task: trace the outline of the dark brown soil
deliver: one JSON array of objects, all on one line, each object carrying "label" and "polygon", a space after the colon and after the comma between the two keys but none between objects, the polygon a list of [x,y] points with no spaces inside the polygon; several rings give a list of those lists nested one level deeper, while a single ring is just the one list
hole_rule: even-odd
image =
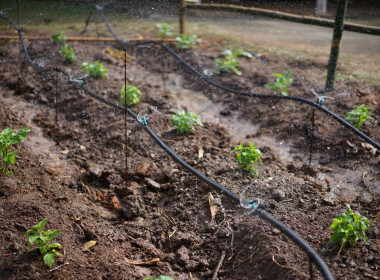
[{"label": "dark brown soil", "polygon": [[[21,73],[22,81],[21,93],[17,94],[17,80],[20,74],[19,42],[2,41],[0,49],[0,128],[29,126],[32,130],[25,142],[17,146],[19,153],[13,176],[0,175],[0,250],[1,254],[0,279],[136,279],[163,274],[179,279],[211,279],[222,253],[226,254],[217,279],[305,279],[309,277],[309,257],[278,230],[253,215],[244,216],[244,209],[198,179],[176,163],[162,150],[137,122],[127,117],[128,142],[126,147],[123,115],[86,95],[84,91],[60,75],[37,72],[22,59]],[[348,130],[321,112],[315,111],[315,129],[310,128],[313,108],[293,102],[267,100],[237,96],[212,87],[189,72],[177,61],[157,46],[147,45],[138,50],[130,46],[128,53],[137,57],[127,65],[128,82],[140,88],[144,94],[142,102],[132,108],[137,113],[149,108],[149,125],[167,145],[187,162],[228,189],[247,198],[260,198],[264,208],[307,241],[324,259],[337,279],[378,279],[380,258],[379,224],[380,164],[379,151],[373,149]],[[244,76],[214,75],[213,79],[232,88],[261,93],[274,93],[264,87],[279,67],[293,70],[295,81],[290,88],[291,94],[313,99],[310,86],[302,73],[305,67],[321,71],[320,62],[295,61],[277,56],[267,57],[272,63],[264,64],[257,60],[240,59]],[[171,124],[171,116],[182,104],[172,89],[174,84],[187,92],[200,92],[221,108],[219,123],[209,121],[189,135],[177,135]],[[106,47],[118,51],[112,44],[78,42],[73,45],[80,62],[98,59],[109,68],[109,78],[98,80],[87,79],[87,87],[117,103],[124,76],[123,62],[104,51]],[[331,94],[335,99],[325,106],[342,116],[356,104],[364,103],[373,108],[373,118],[364,124],[363,131],[379,142],[380,89],[347,82],[338,84]],[[331,218],[345,211],[345,202],[372,221],[367,243],[360,241],[357,247],[344,249],[338,260],[334,260],[340,246],[329,243]],[[64,247],[64,256],[57,259],[55,271],[49,271],[38,251],[27,249],[26,230],[44,218],[48,219],[47,228],[64,230],[57,239]],[[258,165],[259,175],[253,178],[237,168],[230,151],[241,141],[245,143],[253,141],[263,153],[263,163]],[[31,57],[47,66],[58,66],[70,70],[74,77],[82,76],[79,62],[73,65],[64,64],[57,47],[46,41],[27,42]],[[214,71],[214,60],[218,53],[215,48],[204,43],[193,50],[182,52],[183,57],[195,66]],[[235,120],[237,128],[240,121],[252,125],[252,132],[232,133],[234,127],[223,125],[223,119]],[[209,193],[219,209],[214,220],[210,218]],[[83,243],[91,240],[98,242],[86,252],[82,250]],[[147,262],[155,258],[161,259],[153,265],[137,265],[132,262]],[[314,279],[323,279],[314,265]],[[311,165],[309,161],[311,140],[312,146]],[[198,155],[201,146],[204,152],[203,156]]]}]

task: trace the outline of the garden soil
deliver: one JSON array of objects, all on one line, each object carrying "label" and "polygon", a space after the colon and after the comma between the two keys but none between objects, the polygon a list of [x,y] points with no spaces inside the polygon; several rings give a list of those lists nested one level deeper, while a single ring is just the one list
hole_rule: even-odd
[{"label": "garden soil", "polygon": [[[20,54],[20,42],[4,40],[0,42],[0,129],[10,127],[17,130],[25,126],[32,128],[27,139],[15,147],[19,153],[12,176],[0,175],[0,279],[141,279],[148,276],[168,275],[176,279],[310,279],[324,279],[314,264],[310,266],[308,255],[278,230],[252,214],[247,215],[246,209],[198,179],[178,164],[156,144],[139,122],[88,96],[83,90],[60,73],[35,71]],[[380,247],[379,233],[380,165],[380,152],[325,114],[304,104],[283,100],[243,97],[217,89],[191,73],[179,62],[157,45],[151,44],[131,45],[127,49],[127,83],[138,86],[143,93],[142,101],[130,109],[149,118],[149,126],[174,151],[188,163],[213,180],[246,199],[259,198],[263,208],[306,240],[325,260],[336,279],[379,279]],[[121,87],[124,83],[124,52],[111,43],[78,42],[73,44],[79,61],[71,66],[65,63],[59,53],[59,47],[46,40],[26,41],[30,57],[47,67],[58,66],[70,72],[74,78],[82,77],[81,62],[99,60],[109,69],[109,78],[95,80],[86,77],[86,86],[106,98],[118,103]],[[293,69],[294,82],[289,88],[290,94],[316,100],[304,70],[319,71],[326,66],[317,61],[302,61],[274,55],[263,56],[264,60],[239,58],[244,76],[214,74],[211,78],[222,84],[243,91],[276,94],[263,86],[275,80],[272,74],[279,65],[284,69]],[[373,119],[368,120],[362,128],[365,133],[380,143],[380,88],[349,81],[339,81],[325,106],[342,117],[357,104],[366,104],[372,108]],[[335,216],[345,211],[346,203],[371,221],[367,242],[359,241],[358,246],[345,248],[336,260],[340,245],[328,242],[331,235],[329,228]],[[46,228],[63,232],[56,238],[64,249],[51,270],[44,264],[38,249],[29,249],[25,232],[45,217],[48,221]],[[256,165],[259,174],[251,179],[246,171],[239,170],[230,151],[241,142],[247,144],[252,141],[262,152],[262,163]],[[201,71],[215,71],[214,61],[220,53],[213,43],[202,42],[195,49],[180,52],[185,60]],[[186,135],[177,134],[171,123],[171,115],[182,108],[197,113],[203,118],[203,126]],[[82,247],[87,241],[97,241],[90,249]]]}]

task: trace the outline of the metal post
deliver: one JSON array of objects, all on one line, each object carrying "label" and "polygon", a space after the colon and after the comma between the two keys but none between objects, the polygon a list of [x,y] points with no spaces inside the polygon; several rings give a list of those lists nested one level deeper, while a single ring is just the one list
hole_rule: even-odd
[{"label": "metal post", "polygon": [[339,53],[340,43],[342,36],[344,25],[344,20],[347,7],[348,0],[338,0],[337,8],[334,27],[333,38],[331,46],[331,51],[327,71],[326,90],[328,91],[333,90],[334,86],[335,74]]},{"label": "metal post", "polygon": [[185,34],[185,23],[186,17],[185,13],[186,5],[186,0],[180,0],[180,4],[181,4],[179,13],[180,17],[179,21],[180,27],[180,34]]}]

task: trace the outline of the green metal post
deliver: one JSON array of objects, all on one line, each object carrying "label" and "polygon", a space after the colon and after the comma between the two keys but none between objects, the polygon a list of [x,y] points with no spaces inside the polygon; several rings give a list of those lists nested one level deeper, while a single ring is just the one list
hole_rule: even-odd
[{"label": "green metal post", "polygon": [[340,44],[342,36],[344,25],[344,20],[347,7],[348,0],[338,0],[337,8],[334,27],[333,38],[331,46],[331,51],[327,70],[326,91],[330,91],[334,89],[334,85],[335,75],[337,64],[339,53]]}]

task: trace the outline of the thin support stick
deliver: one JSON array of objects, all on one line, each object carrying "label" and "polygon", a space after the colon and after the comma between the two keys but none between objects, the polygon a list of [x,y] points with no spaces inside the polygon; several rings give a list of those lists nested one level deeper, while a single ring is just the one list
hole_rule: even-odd
[{"label": "thin support stick", "polygon": [[[125,89],[124,102],[124,108],[125,106],[124,115],[124,119],[125,137],[125,145],[128,149],[128,143],[127,124],[127,73],[126,75],[127,67],[127,52],[125,48],[124,57],[124,85]],[[126,178],[125,183],[126,183],[126,187],[128,187],[128,163],[127,148],[125,151],[125,174]]]},{"label": "thin support stick", "polygon": [[312,280],[314,279],[313,264],[313,260],[310,254],[309,257],[309,271],[310,279]]},{"label": "thin support stick", "polygon": [[60,73],[56,72],[56,76],[55,83],[56,81],[55,88],[55,124],[58,125],[58,84],[59,74]]},{"label": "thin support stick", "polygon": [[186,5],[186,1],[184,0],[180,0],[180,9],[179,13],[180,19],[179,17],[180,29],[180,34],[185,34],[185,25],[186,17],[185,13]]},{"label": "thin support stick", "polygon": [[[18,79],[17,80],[17,85],[16,94],[21,94],[22,92],[22,72],[22,55],[23,51],[21,41],[20,43],[19,61],[20,68],[19,71]],[[17,0],[17,27],[20,28],[20,17],[19,4],[19,0]]]},{"label": "thin support stick", "polygon": [[314,137],[315,121],[315,111],[316,110],[312,109],[312,117],[311,122],[312,120],[312,125],[310,139],[309,154],[310,152],[309,159],[309,165],[311,165],[312,158],[313,146]]},{"label": "thin support stick", "polygon": [[220,269],[225,258],[226,252],[226,250],[223,250],[219,261],[216,267],[212,277],[211,280],[213,280],[217,279],[218,273]]}]

